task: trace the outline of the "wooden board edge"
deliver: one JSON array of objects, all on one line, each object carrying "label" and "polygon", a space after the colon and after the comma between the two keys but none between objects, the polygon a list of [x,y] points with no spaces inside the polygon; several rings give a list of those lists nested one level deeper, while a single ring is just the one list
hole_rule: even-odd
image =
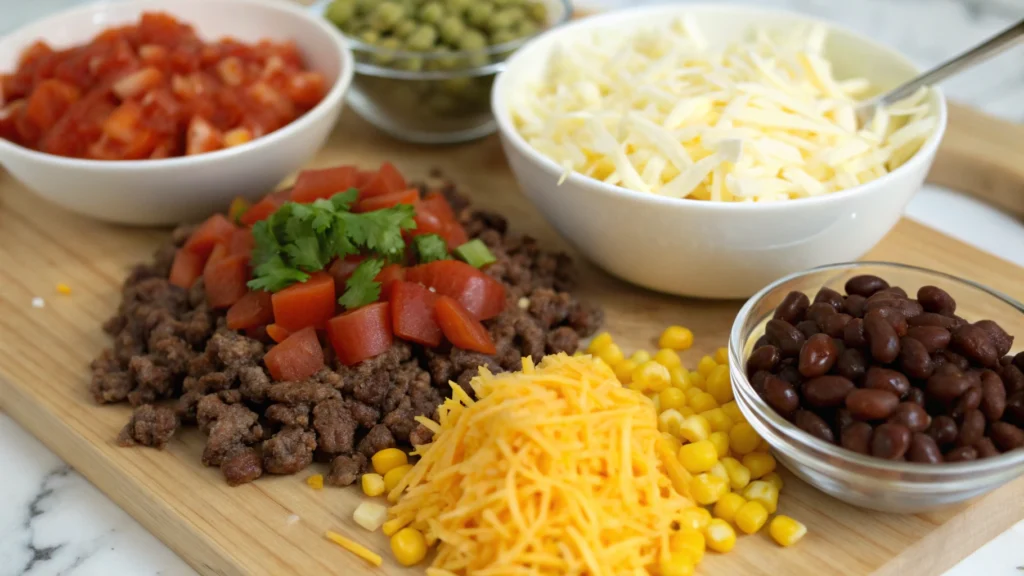
[{"label": "wooden board edge", "polygon": [[[124,480],[127,476],[120,475],[114,467],[100,463],[110,461],[97,447],[75,431],[44,404],[31,401],[6,375],[0,373],[0,409],[7,413],[10,417],[85,478],[200,574],[223,576],[246,576],[239,566],[227,561],[232,555],[228,550],[218,549],[210,538],[204,538],[201,532],[194,529],[184,516],[173,511],[167,503],[154,500],[146,494],[142,485]],[[58,437],[71,440],[66,442],[54,441]]]}]

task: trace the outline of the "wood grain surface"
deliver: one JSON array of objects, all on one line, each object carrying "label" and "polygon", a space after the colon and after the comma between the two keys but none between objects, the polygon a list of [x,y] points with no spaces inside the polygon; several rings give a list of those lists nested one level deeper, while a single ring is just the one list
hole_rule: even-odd
[{"label": "wood grain surface", "polygon": [[[147,257],[167,231],[123,228],[92,222],[47,204],[0,171],[0,406],[177,552],[202,574],[267,575],[381,574],[321,537],[328,528],[359,540],[389,558],[387,539],[356,527],[350,518],[362,495],[357,488],[313,491],[298,476],[265,478],[244,487],[227,488],[218,470],[200,465],[203,438],[193,429],[178,436],[166,450],[117,448],[114,439],[130,413],[126,406],[96,406],[87,394],[89,360],[110,343],[99,326],[117,307],[119,286],[130,265]],[[936,575],[1020,519],[1024,504],[1024,477],[967,506],[941,513],[900,516],[858,510],[830,498],[788,475],[780,510],[805,522],[811,532],[796,548],[781,550],[764,534],[742,538],[734,553],[722,556],[710,554],[701,567],[701,574],[798,575],[837,574]],[[476,204],[506,213],[515,231],[528,232],[555,246],[564,244],[518,192],[495,138],[461,146],[426,148],[394,142],[347,111],[327,146],[310,165],[325,166],[343,162],[372,166],[385,159],[394,160],[409,177],[424,177],[430,168],[439,167],[470,194]],[[628,349],[651,346],[658,332],[670,322],[691,326],[697,336],[696,346],[684,356],[688,364],[724,343],[739,302],[714,302],[673,298],[633,288],[581,262],[583,297],[599,300],[608,312],[607,326]],[[909,221],[902,221],[868,257],[931,267],[971,278],[1020,298],[1024,297],[1024,270]],[[422,570],[403,570],[387,559],[383,574],[422,574]],[[58,295],[54,288],[59,281],[73,287],[71,296]],[[44,296],[47,306],[37,310],[29,304],[34,296]],[[325,471],[314,466],[307,473]]]}]

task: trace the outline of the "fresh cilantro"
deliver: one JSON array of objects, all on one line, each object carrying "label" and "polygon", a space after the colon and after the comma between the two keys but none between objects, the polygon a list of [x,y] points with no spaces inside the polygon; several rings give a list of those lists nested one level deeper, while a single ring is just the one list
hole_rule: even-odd
[{"label": "fresh cilantro", "polygon": [[347,281],[345,292],[337,301],[349,311],[379,300],[382,285],[374,279],[380,273],[386,263],[383,259],[371,258],[363,261],[358,265]]},{"label": "fresh cilantro", "polygon": [[356,215],[349,211],[358,196],[357,190],[349,190],[325,199],[319,199],[311,204],[285,203],[267,219],[256,224],[252,230],[256,246],[253,252],[254,279],[249,282],[249,288],[274,292],[309,278],[309,273],[321,270],[333,259],[365,251],[378,255],[390,261],[398,261],[403,257],[405,246],[402,231],[415,228],[413,206],[404,205]]},{"label": "fresh cilantro", "polygon": [[414,243],[419,262],[426,263],[449,258],[446,241],[437,234],[425,234],[414,237]]}]

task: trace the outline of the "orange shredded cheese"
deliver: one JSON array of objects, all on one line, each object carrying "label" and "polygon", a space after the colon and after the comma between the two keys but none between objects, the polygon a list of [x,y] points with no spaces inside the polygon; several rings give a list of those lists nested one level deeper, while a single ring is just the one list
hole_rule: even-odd
[{"label": "orange shredded cheese", "polygon": [[332,531],[326,531],[325,537],[335,543],[377,567],[381,566],[383,561],[382,557],[363,546],[339,534]]},{"label": "orange shredded cheese", "polygon": [[674,522],[695,505],[686,492],[688,473],[662,445],[654,404],[642,395],[622,387],[609,367],[593,357],[548,356],[536,367],[525,357],[522,372],[493,375],[483,367],[471,384],[478,400],[474,400],[453,383],[453,397],[438,409],[438,422],[419,420],[436,431],[432,442],[416,448],[420,459],[391,492],[401,497],[389,512],[394,522],[422,528],[428,541],[438,541],[437,553],[428,574],[444,575],[483,574],[609,574],[644,573],[660,561]]},{"label": "orange shredded cheese", "polygon": [[323,489],[324,483],[324,479],[322,474],[316,474],[310,476],[306,478],[306,482],[308,486],[315,490],[319,490]]}]

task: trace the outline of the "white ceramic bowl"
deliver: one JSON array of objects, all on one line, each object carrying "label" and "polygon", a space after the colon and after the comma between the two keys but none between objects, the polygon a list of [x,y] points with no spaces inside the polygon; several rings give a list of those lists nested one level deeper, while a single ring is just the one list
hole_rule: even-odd
[{"label": "white ceramic bowl", "polygon": [[331,88],[319,105],[283,128],[241,146],[200,155],[159,160],[105,161],[74,159],[37,152],[0,139],[0,164],[22,183],[45,198],[75,212],[110,222],[138,225],[168,224],[196,220],[226,206],[234,196],[257,197],[267,192],[316,153],[334,127],[353,76],[353,56],[346,42],[328,23],[289,3],[266,0],[139,0],[122,3],[101,3],[67,11],[28,25],[0,40],[0,71],[14,70],[21,50],[39,38],[58,48],[84,43],[109,27],[134,23],[144,11],[162,10],[193,26],[205,42],[229,35],[248,43],[265,38],[294,41],[302,53],[307,67],[325,75]]},{"label": "white ceramic bowl", "polygon": [[[797,271],[826,264],[854,260],[869,250],[897,223],[906,204],[923,183],[947,124],[945,98],[935,89],[930,104],[939,121],[938,127],[913,158],[886,176],[860,186],[826,196],[767,204],[738,204],[667,198],[609,185],[574,172],[559,186],[560,166],[531,147],[516,131],[509,110],[510,95],[544,72],[548,56],[557,45],[587,31],[604,28],[613,33],[685,14],[693,15],[707,37],[723,44],[738,39],[753,26],[777,28],[820,20],[789,12],[726,4],[674,5],[618,11],[584,19],[541,35],[510,58],[493,91],[492,103],[506,155],[522,190],[548,220],[578,250],[608,272],[646,288],[679,295],[712,298],[745,298],[778,278]],[[886,90],[918,73],[907,57],[864,37],[827,23],[831,31],[825,49],[838,78],[862,76]]]}]

